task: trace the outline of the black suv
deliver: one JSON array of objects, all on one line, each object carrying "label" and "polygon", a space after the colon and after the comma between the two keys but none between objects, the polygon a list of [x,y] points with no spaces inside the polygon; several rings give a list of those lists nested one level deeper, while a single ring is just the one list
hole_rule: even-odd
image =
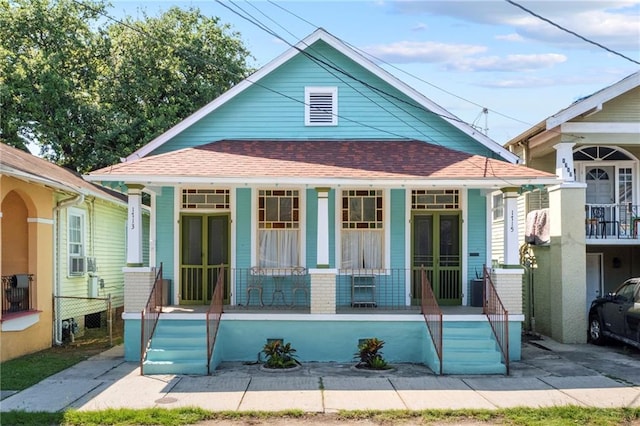
[{"label": "black suv", "polygon": [[590,342],[600,345],[604,343],[607,338],[615,339],[640,349],[640,277],[626,280],[615,292],[598,298],[592,302],[589,313],[589,320],[588,337]]}]

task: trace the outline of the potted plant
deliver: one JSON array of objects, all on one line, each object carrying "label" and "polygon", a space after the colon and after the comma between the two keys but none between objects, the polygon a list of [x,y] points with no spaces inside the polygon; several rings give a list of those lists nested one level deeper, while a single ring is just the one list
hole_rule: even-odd
[{"label": "potted plant", "polygon": [[265,355],[266,360],[263,366],[266,369],[272,369],[276,370],[289,369],[297,367],[301,364],[296,360],[295,349],[291,347],[291,343],[284,344],[281,340],[277,339],[277,340],[268,341],[265,345],[262,351]]},{"label": "potted plant", "polygon": [[358,352],[354,353],[354,358],[359,359],[359,362],[354,366],[358,369],[373,370],[389,370],[393,368],[383,358],[381,350],[386,342],[376,338],[362,339],[358,345]]}]

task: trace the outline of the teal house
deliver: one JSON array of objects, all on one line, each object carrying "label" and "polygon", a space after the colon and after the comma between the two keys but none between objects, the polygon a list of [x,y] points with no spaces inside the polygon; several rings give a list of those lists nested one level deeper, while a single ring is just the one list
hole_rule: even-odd
[{"label": "teal house", "polygon": [[[505,264],[491,266],[491,193],[503,191],[505,217],[515,213],[518,195],[529,188],[560,184],[555,175],[518,165],[518,157],[393,76],[342,41],[320,29],[264,67],[118,164],[91,173],[84,178],[124,188],[128,194],[127,259],[125,271],[125,357],[140,361],[143,374],[168,373],[206,374],[224,361],[255,361],[270,338],[292,343],[301,362],[352,362],[360,340],[375,337],[384,341],[384,357],[391,363],[409,362],[426,364],[437,374],[508,374],[508,362],[520,358],[522,307],[522,272],[518,267],[518,219],[507,220],[501,241]],[[141,210],[150,208],[150,228],[147,236],[141,226]],[[148,263],[141,255],[148,245]]]}]

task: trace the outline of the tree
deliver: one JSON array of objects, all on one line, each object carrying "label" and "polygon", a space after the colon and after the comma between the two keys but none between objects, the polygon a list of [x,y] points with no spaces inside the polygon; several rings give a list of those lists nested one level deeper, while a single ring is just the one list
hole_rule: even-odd
[{"label": "tree", "polygon": [[100,3],[89,3],[91,8],[83,7],[72,1],[66,0],[51,2],[43,0],[0,1],[0,54],[3,59],[3,65],[0,69],[0,137],[10,144],[24,149],[26,142],[34,141],[40,145],[45,156],[62,165],[74,165],[77,156],[76,149],[77,143],[86,143],[85,129],[99,117],[95,91],[92,86],[97,74],[96,64],[100,62],[98,40],[88,24],[95,21],[103,7]]},{"label": "tree", "polygon": [[0,0],[0,54],[9,58],[9,64],[0,70],[0,101],[3,112],[0,118],[0,137],[15,146],[23,146],[26,140],[35,141],[46,156],[61,165],[83,172],[117,162],[206,104],[244,78],[249,72],[246,61],[249,56],[237,33],[231,32],[228,25],[220,25],[218,19],[204,16],[196,9],[183,10],[172,8],[158,18],[145,15],[139,22],[127,17],[119,21],[107,20],[106,3],[68,0],[20,0],[8,2]]},{"label": "tree", "polygon": [[121,156],[125,156],[171,127],[245,78],[248,73],[246,61],[249,54],[242,45],[237,33],[230,33],[228,25],[220,25],[218,19],[205,17],[196,9],[183,10],[173,7],[157,19],[145,15],[142,21],[125,20],[125,25],[115,24],[108,27],[108,37],[110,44],[109,65],[105,72],[100,92],[111,121],[117,123],[110,138],[127,148],[119,152]]}]

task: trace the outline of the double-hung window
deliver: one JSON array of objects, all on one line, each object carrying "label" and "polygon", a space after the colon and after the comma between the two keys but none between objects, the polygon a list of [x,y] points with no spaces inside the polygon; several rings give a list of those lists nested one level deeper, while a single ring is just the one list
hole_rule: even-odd
[{"label": "double-hung window", "polygon": [[286,268],[300,265],[300,223],[299,219],[300,213],[299,206],[300,202],[298,190],[260,190],[258,200],[258,263],[261,268]]},{"label": "double-hung window", "polygon": [[383,190],[344,190],[342,195],[341,267],[345,269],[379,269],[383,267],[384,246],[383,197]]},{"label": "double-hung window", "polygon": [[68,214],[68,241],[69,275],[73,276],[78,275],[83,275],[85,271],[85,212],[77,209],[69,209]]},{"label": "double-hung window", "polygon": [[493,221],[504,220],[504,198],[502,193],[492,195],[492,217]]}]

